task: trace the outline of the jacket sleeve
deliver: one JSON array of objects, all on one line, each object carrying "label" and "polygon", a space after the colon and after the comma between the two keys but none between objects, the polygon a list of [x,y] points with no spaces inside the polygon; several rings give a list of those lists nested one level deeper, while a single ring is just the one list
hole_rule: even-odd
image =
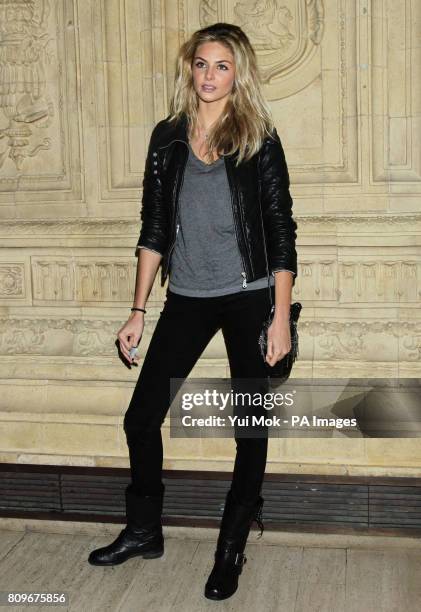
[{"label": "jacket sleeve", "polygon": [[297,225],[292,215],[292,208],[293,202],[289,190],[290,180],[284,152],[277,130],[273,129],[272,138],[266,138],[262,146],[259,158],[259,170],[261,201],[262,212],[268,258],[268,265],[271,273],[277,270],[287,270],[293,273],[293,286],[297,275],[296,231]]},{"label": "jacket sleeve", "polygon": [[166,252],[168,235],[167,228],[168,221],[166,208],[163,196],[162,181],[162,173],[156,148],[156,137],[159,125],[158,122],[153,131],[150,140],[145,166],[143,185],[142,203],[140,214],[142,223],[139,238],[137,244],[137,249],[142,248],[146,248],[162,255]]}]

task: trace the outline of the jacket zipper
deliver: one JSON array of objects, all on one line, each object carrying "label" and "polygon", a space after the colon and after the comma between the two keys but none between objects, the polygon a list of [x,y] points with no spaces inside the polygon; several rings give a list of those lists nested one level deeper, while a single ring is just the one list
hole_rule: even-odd
[{"label": "jacket zipper", "polygon": [[[270,284],[269,277],[269,267],[267,251],[266,239],[264,225],[262,209],[261,190],[261,179],[259,173],[258,180],[258,194],[259,214],[260,220],[263,239],[265,258],[266,269],[268,278],[268,285]],[[273,312],[275,305],[272,301],[272,297],[269,288],[269,296],[271,307],[271,312]],[[274,276],[273,271],[271,276],[275,277]]]},{"label": "jacket zipper", "polygon": [[177,224],[176,229],[176,233],[175,238],[172,244],[168,253],[168,256],[166,268],[164,273],[164,277],[165,279],[168,273],[170,263],[170,259],[172,254],[172,252],[175,246],[176,241],[179,228],[179,224]]},{"label": "jacket zipper", "polygon": [[[239,214],[241,223],[240,223],[242,231],[244,242],[246,245],[246,241],[244,231],[244,220],[242,212],[241,201],[241,197],[242,196],[238,195],[239,207]],[[243,270],[242,275],[244,277],[243,282],[243,288],[247,288],[247,283],[246,272],[244,271]],[[244,259],[243,261],[243,266],[244,264]]]},{"label": "jacket zipper", "polygon": [[242,288],[247,288],[247,280],[245,260],[241,251],[238,230],[235,216],[232,191],[233,192],[231,179],[229,171],[227,167],[227,162],[225,158],[225,163],[228,177],[230,185],[230,197],[232,212],[233,214],[234,226],[237,239],[237,242],[244,270],[241,272],[241,276],[243,276]]},{"label": "jacket zipper", "polygon": [[[176,193],[177,182],[179,177],[180,170],[179,170],[175,181],[173,194],[173,198],[175,202],[175,208],[176,230],[175,237],[171,246],[169,250],[166,268],[164,272],[164,279],[168,274],[170,263],[171,255],[175,245],[180,224],[178,222],[178,198],[175,197]],[[184,171],[179,191],[178,194],[181,191],[184,180]],[[185,142],[184,140],[180,142]],[[184,168],[185,170],[185,165]]]},{"label": "jacket zipper", "polygon": [[166,267],[164,273],[164,274],[165,279],[167,275],[169,270],[170,261],[173,249],[174,249],[176,241],[179,228],[179,224],[177,222],[175,237],[171,246],[168,252],[168,255]]}]

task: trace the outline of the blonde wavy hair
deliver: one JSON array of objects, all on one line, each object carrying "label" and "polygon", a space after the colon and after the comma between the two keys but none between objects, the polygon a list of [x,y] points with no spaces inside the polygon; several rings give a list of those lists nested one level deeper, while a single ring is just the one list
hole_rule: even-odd
[{"label": "blonde wavy hair", "polygon": [[212,163],[215,151],[218,155],[231,155],[238,151],[237,165],[248,160],[259,151],[266,134],[270,136],[274,126],[271,110],[262,93],[262,85],[255,52],[247,36],[239,26],[227,23],[217,23],[195,32],[180,48],[177,60],[173,95],[170,104],[170,114],[169,121],[178,121],[184,112],[187,117],[189,139],[193,134],[197,121],[198,97],[193,85],[192,66],[197,48],[203,43],[216,41],[226,46],[233,55],[235,63],[235,78],[232,90],[222,113],[209,132],[207,141],[208,145],[207,160]]}]

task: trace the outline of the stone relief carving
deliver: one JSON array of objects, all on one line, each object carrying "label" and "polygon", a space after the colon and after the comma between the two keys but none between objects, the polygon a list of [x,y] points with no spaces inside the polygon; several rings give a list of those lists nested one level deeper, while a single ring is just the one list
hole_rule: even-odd
[{"label": "stone relief carving", "polygon": [[[408,360],[415,361],[419,361],[421,358],[421,326],[418,325],[415,332],[412,335],[404,337],[402,345],[405,350],[406,348],[406,353],[408,356]],[[405,328],[407,325],[405,323]]]},{"label": "stone relief carving", "polygon": [[49,117],[53,115],[53,106],[46,91],[46,81],[45,66],[51,61],[48,49],[49,38],[47,26],[50,9],[49,0],[0,0],[0,107],[9,125],[0,130],[0,139],[4,139],[5,145],[0,154],[0,168],[4,165],[8,156],[20,171],[26,158],[35,156],[43,149],[50,149],[51,140],[47,137],[36,140],[34,128],[46,127]]},{"label": "stone relief carving", "polygon": [[[61,219],[5,219],[1,221],[0,230],[0,239],[23,236],[29,238],[36,234],[46,234],[52,238],[54,234],[69,237],[81,234],[87,237],[100,235],[108,240],[115,238],[121,243],[121,237],[129,235],[133,237],[133,249],[140,229],[140,221],[129,219],[101,218],[65,218]],[[421,214],[357,214],[338,214],[333,215],[321,214],[315,215],[294,213],[294,217],[299,225],[300,233],[319,232],[357,231],[359,235],[363,233],[377,235],[384,232],[408,232],[412,235],[421,233]]]},{"label": "stone relief carving", "polygon": [[125,261],[111,260],[103,260],[91,258],[76,257],[69,261],[52,258],[33,259],[33,276],[34,298],[38,300],[49,300],[66,301],[70,300],[87,301],[116,301],[120,302],[132,300],[135,281],[137,261],[133,258]]},{"label": "stone relief carving", "polygon": [[285,5],[284,0],[267,0],[264,2],[243,0],[234,4],[234,12],[237,22],[242,28],[253,42],[256,49],[260,49],[275,50],[283,52],[287,50],[291,45],[292,41],[296,39],[296,35],[292,30],[293,16],[290,9]]},{"label": "stone relief carving", "polygon": [[6,265],[0,265],[0,299],[24,297],[24,264],[8,264]]},{"label": "stone relief carving", "polygon": [[339,265],[340,289],[341,302],[386,302],[390,303],[397,302],[419,302],[421,295],[421,263],[416,261],[395,260],[387,261],[355,260],[351,262],[341,261]]},{"label": "stone relief carving", "polygon": [[[400,359],[410,362],[417,362],[421,357],[421,321],[393,321],[379,320],[367,321],[309,320],[303,319],[299,324],[299,330],[303,338],[314,338],[322,359],[354,361],[358,360],[395,362],[397,356],[388,348],[398,341],[394,351],[399,353]],[[115,344],[117,330],[121,327],[122,321],[109,319],[21,318],[0,318],[0,355],[25,355],[118,356]],[[304,341],[299,353],[302,359],[312,359]],[[156,322],[149,318],[144,334],[150,334]],[[384,347],[383,352],[379,351],[379,347]]]},{"label": "stone relief carving", "polygon": [[[331,259],[308,259],[301,257],[299,263],[299,276],[293,291],[295,298],[320,302],[327,301],[357,303],[419,303],[421,294],[421,262],[406,260],[355,259],[351,261]],[[33,296],[37,301],[120,302],[132,301],[135,282],[137,261],[132,257],[125,260],[85,258],[79,256],[68,260],[55,257],[32,258],[32,276]],[[23,295],[23,266],[3,265],[0,269],[0,298],[14,297]],[[165,289],[157,285],[150,297],[150,302],[163,300]]]},{"label": "stone relief carving", "polygon": [[199,4],[199,18],[200,26],[204,27],[218,21],[217,8],[217,1],[213,0],[201,0]]},{"label": "stone relief carving", "polygon": [[[421,356],[421,321],[395,321],[383,320],[361,321],[303,320],[299,326],[300,331],[305,335],[315,338],[319,352],[318,358],[335,360],[376,362],[377,361],[393,362],[398,360],[412,362],[418,362]],[[397,339],[399,343],[395,345],[393,339]]]},{"label": "stone relief carving", "polygon": [[267,82],[279,75],[281,71],[293,65],[300,65],[312,53],[315,46],[319,45],[323,37],[324,25],[324,9],[323,0],[240,0],[232,4],[232,15],[229,7],[222,11],[218,11],[218,0],[202,0],[199,11],[201,26],[209,25],[219,20],[226,20],[237,24],[246,32],[258,55],[260,70],[263,82]]}]

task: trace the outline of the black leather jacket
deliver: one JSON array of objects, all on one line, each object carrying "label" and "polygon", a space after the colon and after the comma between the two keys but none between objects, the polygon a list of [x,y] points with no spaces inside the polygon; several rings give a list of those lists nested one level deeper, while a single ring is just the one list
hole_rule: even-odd
[{"label": "black leather jacket", "polygon": [[[269,272],[284,269],[293,271],[293,285],[297,274],[297,258],[295,243],[297,226],[292,216],[292,199],[289,192],[289,175],[282,145],[275,128],[272,137],[266,137],[259,151],[248,161],[235,166],[236,154],[224,158],[230,188],[235,230],[243,265],[243,287],[249,282],[267,276],[265,249],[266,243]],[[142,225],[137,246],[147,248],[162,255],[161,286],[165,284],[178,229],[177,221],[178,201],[188,154],[187,119],[184,113],[181,120],[174,124],[167,122],[168,118],[158,122],[151,135],[144,173],[141,215]]]}]

